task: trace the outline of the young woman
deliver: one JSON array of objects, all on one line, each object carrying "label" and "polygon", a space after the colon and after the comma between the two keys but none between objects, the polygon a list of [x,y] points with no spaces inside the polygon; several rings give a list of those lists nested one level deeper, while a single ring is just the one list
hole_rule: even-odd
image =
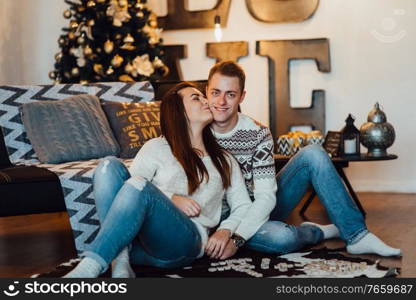
[{"label": "young woman", "polygon": [[[94,176],[94,192],[97,210],[101,226],[100,231],[91,245],[89,251],[83,253],[83,258],[74,270],[68,273],[65,277],[96,277],[106,270],[112,262],[112,277],[133,277],[134,273],[131,269],[129,263],[170,268],[187,265],[206,252],[217,257],[221,255],[227,243],[251,204],[238,164],[232,157],[219,147],[208,126],[212,121],[212,115],[203,94],[191,84],[185,82],[176,86],[165,95],[161,105],[161,123],[162,137],[152,139],[144,145],[135,158],[129,171],[117,158],[105,158],[96,169]],[[221,203],[225,192],[232,211],[230,216],[220,224]],[[219,224],[218,229],[208,238],[208,232]]]}]

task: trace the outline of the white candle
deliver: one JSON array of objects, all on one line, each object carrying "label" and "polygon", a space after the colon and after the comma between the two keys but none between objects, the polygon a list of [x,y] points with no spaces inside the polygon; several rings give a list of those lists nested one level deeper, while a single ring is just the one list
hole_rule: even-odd
[{"label": "white candle", "polygon": [[344,153],[347,154],[356,154],[356,140],[354,139],[350,140],[344,140]]}]

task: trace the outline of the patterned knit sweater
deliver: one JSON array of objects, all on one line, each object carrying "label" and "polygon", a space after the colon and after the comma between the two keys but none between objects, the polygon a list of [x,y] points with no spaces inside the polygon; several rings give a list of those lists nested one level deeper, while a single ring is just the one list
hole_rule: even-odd
[{"label": "patterned knit sweater", "polygon": [[237,229],[235,233],[245,232],[247,226],[254,223],[260,224],[257,229],[267,221],[270,213],[276,205],[276,193],[277,189],[276,176],[273,154],[274,147],[272,137],[269,129],[246,115],[238,114],[239,119],[236,125],[231,131],[224,133],[213,132],[219,144],[222,147],[234,156],[239,164],[244,178],[246,186],[253,204],[247,215],[243,220]]}]

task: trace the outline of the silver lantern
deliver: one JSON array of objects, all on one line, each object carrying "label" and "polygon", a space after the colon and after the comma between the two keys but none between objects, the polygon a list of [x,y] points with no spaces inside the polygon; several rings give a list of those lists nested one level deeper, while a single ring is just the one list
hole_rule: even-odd
[{"label": "silver lantern", "polygon": [[387,152],[386,149],[392,145],[395,139],[395,132],[393,127],[387,120],[385,113],[381,110],[378,101],[368,115],[367,123],[363,124],[360,129],[360,140],[363,145],[368,149],[368,156],[375,157],[380,157],[387,156]]}]

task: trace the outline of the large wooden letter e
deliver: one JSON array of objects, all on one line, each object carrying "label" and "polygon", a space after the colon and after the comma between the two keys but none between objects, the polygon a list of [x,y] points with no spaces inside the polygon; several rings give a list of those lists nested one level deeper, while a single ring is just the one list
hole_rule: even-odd
[{"label": "large wooden letter e", "polygon": [[308,108],[293,108],[290,106],[289,61],[293,59],[315,59],[319,72],[330,72],[329,41],[325,38],[320,39],[294,40],[257,41],[256,48],[256,54],[268,57],[269,67],[269,82],[270,126],[273,136],[276,137],[289,131],[292,126],[301,125],[306,125],[319,130],[325,133],[325,93],[321,90],[313,90],[312,106]]}]

